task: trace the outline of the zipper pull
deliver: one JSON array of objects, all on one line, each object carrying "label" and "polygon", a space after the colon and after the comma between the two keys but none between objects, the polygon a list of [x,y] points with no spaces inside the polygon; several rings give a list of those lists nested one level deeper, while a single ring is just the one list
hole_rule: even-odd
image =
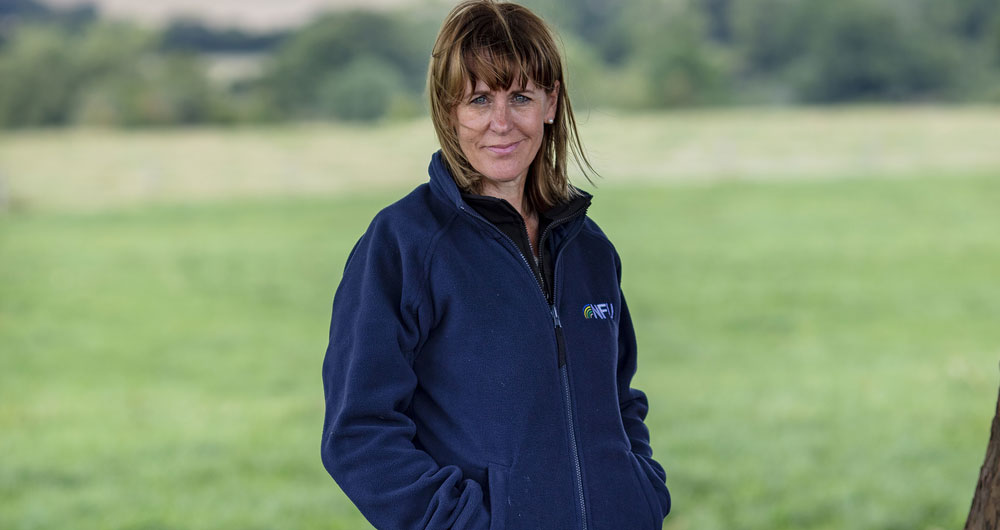
[{"label": "zipper pull", "polygon": [[560,319],[555,304],[551,304],[550,308],[553,320],[555,327],[560,328],[562,327]]}]

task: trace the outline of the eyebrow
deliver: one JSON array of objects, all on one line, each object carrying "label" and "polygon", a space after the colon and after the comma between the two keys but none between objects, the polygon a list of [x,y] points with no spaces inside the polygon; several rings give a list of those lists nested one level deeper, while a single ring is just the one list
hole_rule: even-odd
[{"label": "eyebrow", "polygon": [[[474,91],[469,94],[468,97],[483,95],[489,95],[494,91],[490,90],[481,90],[477,91]],[[525,89],[513,90],[510,94],[524,94],[531,93],[533,90],[526,88]]]}]

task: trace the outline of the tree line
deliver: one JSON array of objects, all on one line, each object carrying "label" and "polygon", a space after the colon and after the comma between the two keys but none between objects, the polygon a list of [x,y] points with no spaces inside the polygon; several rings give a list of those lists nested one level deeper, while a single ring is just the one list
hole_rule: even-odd
[{"label": "tree line", "polygon": [[[566,54],[572,93],[578,106],[632,109],[751,104],[830,104],[854,102],[1000,102],[1000,4],[994,0],[837,0],[636,0],[625,4],[608,0],[524,0],[558,28]],[[423,97],[426,67],[434,37],[444,14],[443,7],[416,6],[391,12],[345,11],[329,13],[293,30],[265,33],[209,27],[195,20],[179,20],[157,30],[100,18],[94,8],[51,9],[33,0],[11,0],[0,5],[0,128],[73,125],[150,126],[329,119],[366,121],[409,117],[426,113]]]}]

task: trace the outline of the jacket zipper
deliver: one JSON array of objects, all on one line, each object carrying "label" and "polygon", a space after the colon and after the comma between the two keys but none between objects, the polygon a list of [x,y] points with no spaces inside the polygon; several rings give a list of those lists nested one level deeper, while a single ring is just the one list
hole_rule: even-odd
[{"label": "jacket zipper", "polygon": [[[539,271],[538,276],[518,248],[517,244],[507,235],[477,213],[470,212],[464,206],[460,206],[461,210],[487,224],[494,230],[501,234],[517,251],[523,262],[535,280],[538,287],[550,310],[557,344],[557,357],[561,383],[565,405],[566,416],[570,438],[570,449],[574,468],[576,492],[578,500],[582,525],[582,530],[588,530],[587,512],[583,488],[582,471],[576,433],[576,423],[573,413],[570,387],[569,382],[564,333],[556,306],[556,284],[555,278],[558,269],[555,263],[553,265],[552,300],[550,304],[541,279],[544,275],[541,264],[538,265]],[[545,237],[553,227],[567,222],[568,218],[563,218],[550,224],[539,238],[539,249],[544,245]],[[526,233],[526,229],[522,219],[522,225]],[[542,256],[541,249],[538,254]]]},{"label": "jacket zipper", "polygon": [[565,408],[570,437],[570,447],[574,468],[577,494],[583,530],[588,530],[587,513],[583,488],[582,473],[576,434],[576,424],[573,413],[571,395],[566,362],[565,345],[562,325],[555,304],[552,304],[551,309],[557,342],[559,357],[559,369],[565,403]]},{"label": "jacket zipper", "polygon": [[[558,283],[556,281],[558,256],[553,256],[552,301],[550,305],[557,342],[558,362],[565,403],[565,408],[570,439],[570,449],[574,467],[577,493],[582,526],[583,530],[588,530],[587,514],[582,477],[582,470],[576,433],[576,424],[573,412],[571,391],[569,381],[564,332],[556,305],[556,291]],[[553,227],[567,222],[567,218],[552,222],[539,237],[539,248],[543,247],[547,235]],[[542,269],[543,264],[539,263],[540,275],[544,276]],[[539,255],[545,256],[540,250]]]}]

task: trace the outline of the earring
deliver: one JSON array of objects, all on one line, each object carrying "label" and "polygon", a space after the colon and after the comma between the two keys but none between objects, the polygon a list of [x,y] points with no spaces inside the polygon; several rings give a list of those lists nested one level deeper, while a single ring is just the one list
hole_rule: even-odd
[{"label": "earring", "polygon": [[554,119],[549,119],[545,121],[547,122],[546,123],[550,125],[554,123]]}]

